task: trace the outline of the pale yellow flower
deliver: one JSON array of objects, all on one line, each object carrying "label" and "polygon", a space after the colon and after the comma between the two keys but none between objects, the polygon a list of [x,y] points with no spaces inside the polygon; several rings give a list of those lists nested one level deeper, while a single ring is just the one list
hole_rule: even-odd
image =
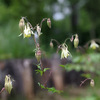
[{"label": "pale yellow flower", "polygon": [[24,34],[24,38],[27,37],[31,37],[31,34],[33,34],[33,32],[30,28],[28,22],[26,26],[25,24]]},{"label": "pale yellow flower", "polygon": [[66,58],[69,56],[70,56],[70,51],[69,53],[68,48],[64,43],[62,46],[61,57],[61,59]]},{"label": "pale yellow flower", "polygon": [[91,47],[94,51],[96,48],[99,48],[99,46],[93,39],[91,42],[90,49]]},{"label": "pale yellow flower", "polygon": [[74,47],[77,48],[79,43],[78,35],[76,33],[74,41]]},{"label": "pale yellow flower", "polygon": [[12,88],[12,84],[11,77],[8,75],[6,75],[5,80],[5,87],[6,91],[10,94],[13,87]]}]

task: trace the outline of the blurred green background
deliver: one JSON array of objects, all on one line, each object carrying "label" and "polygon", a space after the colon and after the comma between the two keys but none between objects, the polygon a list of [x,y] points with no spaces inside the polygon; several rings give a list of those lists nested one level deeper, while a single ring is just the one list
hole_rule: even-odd
[{"label": "blurred green background", "polygon": [[[26,39],[28,38],[23,39],[22,37],[18,37],[18,36],[20,33],[18,25],[19,23],[20,18],[23,16],[27,17],[27,18],[32,25],[34,26],[39,23],[44,18],[50,18],[52,23],[52,27],[50,30],[47,26],[45,21],[43,24],[43,28],[42,29],[43,35],[41,35],[41,47],[43,48],[44,52],[45,50],[51,53],[51,48],[50,50],[49,43],[52,38],[53,38],[57,40],[61,43],[68,37],[71,37],[71,35],[77,33],[79,36],[80,41],[80,45],[84,45],[87,41],[93,38],[99,38],[100,36],[99,31],[100,33],[100,9],[99,4],[100,6],[100,0],[54,0],[0,0],[0,59],[17,58],[33,57],[34,55],[33,51],[32,51],[34,48],[34,44],[32,38]],[[69,44],[72,45],[69,47],[73,48],[73,45]]]}]

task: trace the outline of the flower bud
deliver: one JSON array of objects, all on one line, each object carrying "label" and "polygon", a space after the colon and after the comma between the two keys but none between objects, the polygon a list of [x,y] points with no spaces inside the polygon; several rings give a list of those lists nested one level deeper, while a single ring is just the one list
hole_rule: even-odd
[{"label": "flower bud", "polygon": [[42,50],[38,49],[35,54],[35,56],[38,62],[40,61],[41,57],[41,51]]},{"label": "flower bud", "polygon": [[50,47],[53,48],[53,44],[51,40],[50,45]]},{"label": "flower bud", "polygon": [[13,87],[12,88],[12,83],[11,79],[9,75],[6,75],[5,80],[5,90],[10,94]]},{"label": "flower bud", "polygon": [[70,39],[71,42],[73,42],[73,34],[72,37]]},{"label": "flower bud", "polygon": [[42,33],[41,32],[41,27],[37,25],[37,31],[39,37]]},{"label": "flower bud", "polygon": [[94,87],[94,81],[95,80],[91,79],[90,84],[91,87]]},{"label": "flower bud", "polygon": [[77,48],[79,43],[78,35],[76,33],[74,41],[74,47]]},{"label": "flower bud", "polygon": [[21,18],[19,22],[19,27],[21,31],[21,33],[23,33],[25,26],[25,22],[23,18]]},{"label": "flower bud", "polygon": [[47,20],[47,24],[50,29],[51,27],[51,21],[49,17]]}]

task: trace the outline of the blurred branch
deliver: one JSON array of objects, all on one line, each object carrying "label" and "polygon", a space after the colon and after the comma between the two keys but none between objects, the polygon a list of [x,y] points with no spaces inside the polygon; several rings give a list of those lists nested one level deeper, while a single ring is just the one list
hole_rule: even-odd
[{"label": "blurred branch", "polygon": [[0,95],[5,89],[5,88],[4,86],[0,92]]},{"label": "blurred branch", "polygon": [[81,80],[80,88],[87,80],[91,80],[91,78],[88,78],[82,81]]}]

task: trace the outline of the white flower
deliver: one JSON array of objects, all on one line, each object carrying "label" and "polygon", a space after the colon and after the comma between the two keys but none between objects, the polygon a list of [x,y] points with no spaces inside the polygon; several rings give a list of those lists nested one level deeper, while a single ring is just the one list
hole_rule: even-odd
[{"label": "white flower", "polygon": [[99,46],[93,39],[91,42],[90,48],[94,49],[95,51],[95,49],[100,47]]},{"label": "white flower", "polygon": [[25,24],[24,34],[24,38],[27,37],[31,37],[31,34],[33,34],[33,32],[30,28],[28,22],[26,26]]},{"label": "white flower", "polygon": [[39,36],[42,34],[41,31],[40,25],[39,27],[37,24],[37,32]]},{"label": "white flower", "polygon": [[66,58],[69,56],[70,56],[70,52],[68,51],[68,47],[67,47],[64,45],[66,44],[62,45],[62,50],[61,55],[61,59]]}]

